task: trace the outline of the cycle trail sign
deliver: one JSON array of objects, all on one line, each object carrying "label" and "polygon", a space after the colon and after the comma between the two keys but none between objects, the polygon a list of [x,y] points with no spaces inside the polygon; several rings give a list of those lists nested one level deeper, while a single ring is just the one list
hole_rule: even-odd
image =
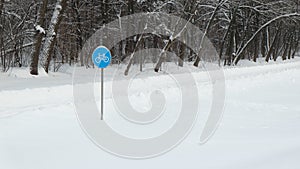
[{"label": "cycle trail sign", "polygon": [[100,46],[98,47],[94,50],[94,51],[92,55],[92,60],[95,65],[99,68],[106,68],[111,62],[111,57],[112,59],[111,53],[108,48],[107,48],[104,46]]},{"label": "cycle trail sign", "polygon": [[92,60],[95,65],[99,68],[101,68],[101,120],[105,119],[104,118],[104,70],[111,62],[111,53],[108,48],[107,48],[104,46],[98,46],[94,51],[92,55]]}]

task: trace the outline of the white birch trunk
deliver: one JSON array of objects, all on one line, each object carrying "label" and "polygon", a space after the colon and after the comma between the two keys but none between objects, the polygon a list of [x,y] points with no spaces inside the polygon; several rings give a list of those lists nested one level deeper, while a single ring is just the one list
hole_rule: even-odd
[{"label": "white birch trunk", "polygon": [[55,8],[52,16],[48,30],[46,34],[45,42],[42,49],[40,54],[41,64],[44,67],[47,60],[50,56],[50,52],[49,52],[51,44],[52,44],[54,40],[56,35],[55,28],[58,23],[58,20],[62,10],[62,1],[64,0],[57,0]]}]

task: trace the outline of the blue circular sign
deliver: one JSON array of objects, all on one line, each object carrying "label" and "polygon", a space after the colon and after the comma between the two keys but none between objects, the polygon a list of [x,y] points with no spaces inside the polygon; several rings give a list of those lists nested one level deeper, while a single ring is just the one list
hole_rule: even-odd
[{"label": "blue circular sign", "polygon": [[108,48],[107,48],[104,46],[100,46],[96,48],[93,53],[92,58],[94,64],[99,68],[106,68],[111,62],[111,53]]}]

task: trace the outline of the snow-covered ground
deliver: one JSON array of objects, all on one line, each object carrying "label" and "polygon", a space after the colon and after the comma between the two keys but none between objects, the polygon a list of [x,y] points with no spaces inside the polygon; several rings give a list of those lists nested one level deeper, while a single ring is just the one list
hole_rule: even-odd
[{"label": "snow-covered ground", "polygon": [[[199,145],[199,139],[209,112],[212,96],[210,82],[206,72],[202,69],[192,69],[199,90],[198,94],[200,99],[199,116],[196,124],[189,136],[177,147],[165,155],[155,158],[144,160],[133,160],[116,157],[100,149],[90,140],[86,136],[82,130],[78,121],[73,104],[72,69],[67,67],[63,69],[58,73],[43,74],[39,77],[31,77],[26,69],[14,69],[5,74],[0,74],[0,169],[89,169],[110,168],[117,169],[121,168],[138,169],[142,168],[149,169],[197,169],[201,168],[210,169],[296,169],[300,168],[300,107],[299,103],[300,97],[300,57],[295,60],[268,64],[243,61],[240,66],[224,69],[226,80],[226,95],[224,115],[220,126],[214,136],[204,145]],[[160,90],[166,95],[168,101],[166,114],[153,126],[138,126],[131,124],[126,124],[118,115],[114,109],[111,91],[107,90],[105,94],[105,105],[106,119],[114,129],[123,134],[134,137],[147,137],[160,134],[173,123],[178,114],[171,114],[180,101],[180,94],[175,82],[166,75],[162,73],[158,75],[149,71],[136,78],[131,85],[130,89],[131,93],[129,97],[134,107],[142,111],[148,109],[150,104],[147,98],[151,86]],[[106,69],[106,79],[105,88],[110,89],[111,81],[116,65]],[[77,68],[81,71],[82,85],[85,85],[85,78],[91,75],[92,69]],[[170,72],[180,72],[180,68],[170,64],[163,67]],[[180,87],[190,87],[186,85]]]}]

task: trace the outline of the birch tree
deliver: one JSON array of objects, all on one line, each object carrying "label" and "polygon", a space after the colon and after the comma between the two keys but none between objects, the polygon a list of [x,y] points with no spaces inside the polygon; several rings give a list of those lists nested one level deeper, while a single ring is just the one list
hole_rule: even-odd
[{"label": "birch tree", "polygon": [[53,14],[51,19],[50,24],[47,31],[45,41],[41,52],[40,55],[42,65],[46,72],[48,73],[50,61],[51,61],[51,55],[53,50],[54,44],[59,26],[63,16],[63,11],[65,8],[67,4],[67,0],[57,0]]},{"label": "birch tree", "polygon": [[[172,45],[178,37],[180,37],[184,31],[186,31],[188,23],[190,23],[194,18],[198,11],[198,8],[197,10],[199,3],[195,4],[195,7],[192,14],[189,18],[186,23],[181,29],[182,30],[177,30],[178,24],[180,22],[181,18],[177,21],[177,24],[176,24],[174,29],[166,44],[163,48],[159,56],[158,55],[158,60],[154,69],[155,72],[159,72],[160,68],[166,57],[166,52],[170,49]],[[177,31],[179,32],[176,32]]]},{"label": "birch tree", "polygon": [[198,67],[201,60],[199,55],[200,55],[203,48],[203,46],[204,40],[208,33],[209,29],[210,29],[219,9],[228,1],[226,0],[220,0],[216,7],[215,8],[207,24],[205,31],[203,33],[202,38],[200,42],[199,51],[195,61],[194,64],[195,67]]}]

